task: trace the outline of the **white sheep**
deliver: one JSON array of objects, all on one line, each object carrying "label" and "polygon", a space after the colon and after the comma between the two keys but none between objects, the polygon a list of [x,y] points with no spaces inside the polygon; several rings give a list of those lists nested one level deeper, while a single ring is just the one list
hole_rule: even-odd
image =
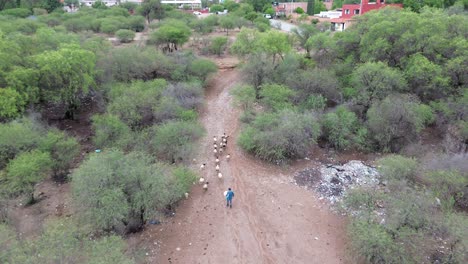
[{"label": "white sheep", "polygon": [[202,170],[206,167],[206,163],[204,163],[200,166],[200,170]]},{"label": "white sheep", "polygon": [[209,182],[207,182],[203,185],[203,189],[206,191],[207,191]]},{"label": "white sheep", "polygon": [[215,136],[214,135],[213,140],[216,144],[217,140],[217,137]]},{"label": "white sheep", "polygon": [[188,199],[189,195],[189,193],[186,193],[184,194],[186,199]]},{"label": "white sheep", "polygon": [[206,180],[202,177],[200,177],[199,182],[201,184]]},{"label": "white sheep", "polygon": [[216,157],[215,162],[217,164],[219,164],[220,161],[218,157]]},{"label": "white sheep", "polygon": [[217,149],[214,149],[213,152],[215,154],[219,153],[218,152]]},{"label": "white sheep", "polygon": [[215,145],[213,145],[215,149],[218,147],[216,143],[213,144]]},{"label": "white sheep", "polygon": [[225,150],[222,148],[220,148],[219,151],[221,153]]},{"label": "white sheep", "polygon": [[231,156],[229,155],[231,154],[227,154],[226,156],[226,160],[229,161]]},{"label": "white sheep", "polygon": [[217,172],[218,171],[220,170],[220,166],[217,164],[215,168]]},{"label": "white sheep", "polygon": [[223,176],[221,172],[218,172],[218,178],[221,179],[223,178]]}]

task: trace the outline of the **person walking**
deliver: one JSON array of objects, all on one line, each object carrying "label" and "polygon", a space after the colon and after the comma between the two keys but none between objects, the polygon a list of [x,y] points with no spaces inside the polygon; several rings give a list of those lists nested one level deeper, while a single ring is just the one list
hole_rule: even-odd
[{"label": "person walking", "polygon": [[226,200],[227,202],[226,207],[228,207],[228,205],[231,209],[232,207],[232,200],[234,196],[234,192],[230,189],[232,188],[228,188],[228,192],[227,190],[225,197],[226,195]]}]

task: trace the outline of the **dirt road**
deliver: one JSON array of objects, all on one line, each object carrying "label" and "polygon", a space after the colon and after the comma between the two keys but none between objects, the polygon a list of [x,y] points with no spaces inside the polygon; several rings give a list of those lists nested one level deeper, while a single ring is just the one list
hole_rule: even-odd
[{"label": "dirt road", "polygon": [[[299,167],[295,166],[283,168],[261,162],[244,153],[235,143],[240,130],[239,117],[240,111],[233,106],[229,91],[239,80],[239,72],[235,69],[220,70],[212,81],[206,95],[206,107],[201,117],[207,133],[202,142],[201,150],[192,168],[199,170],[200,163],[207,163],[207,167],[200,173],[210,182],[208,191],[204,192],[198,184],[194,186],[188,200],[184,200],[178,208],[175,216],[167,223],[151,226],[142,233],[147,263],[276,263],[344,263],[345,240],[344,233],[344,220],[330,212],[328,208],[314,197],[312,193],[290,183],[290,178]],[[224,131],[230,136],[227,151],[233,157],[227,162],[224,154],[219,168],[225,177],[221,181],[216,177],[213,151],[213,135],[221,136]],[[235,193],[232,209],[226,208],[223,192],[231,186]]]}]

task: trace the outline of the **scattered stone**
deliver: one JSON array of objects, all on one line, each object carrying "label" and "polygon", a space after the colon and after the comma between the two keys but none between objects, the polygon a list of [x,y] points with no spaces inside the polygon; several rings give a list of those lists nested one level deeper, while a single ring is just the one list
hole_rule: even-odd
[{"label": "scattered stone", "polygon": [[347,190],[356,186],[376,186],[381,183],[379,177],[379,175],[375,167],[365,165],[362,161],[353,160],[343,165],[327,164],[321,166],[317,168],[309,168],[299,172],[294,177],[296,183],[307,188],[315,189],[320,195],[319,200],[327,199],[332,204],[341,201]]}]

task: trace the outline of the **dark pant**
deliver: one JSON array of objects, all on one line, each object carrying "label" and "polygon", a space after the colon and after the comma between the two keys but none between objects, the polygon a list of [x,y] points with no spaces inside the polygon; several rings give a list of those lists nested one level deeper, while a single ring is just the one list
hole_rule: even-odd
[{"label": "dark pant", "polygon": [[232,207],[232,199],[227,199],[227,205],[225,206],[229,207],[227,206]]}]

